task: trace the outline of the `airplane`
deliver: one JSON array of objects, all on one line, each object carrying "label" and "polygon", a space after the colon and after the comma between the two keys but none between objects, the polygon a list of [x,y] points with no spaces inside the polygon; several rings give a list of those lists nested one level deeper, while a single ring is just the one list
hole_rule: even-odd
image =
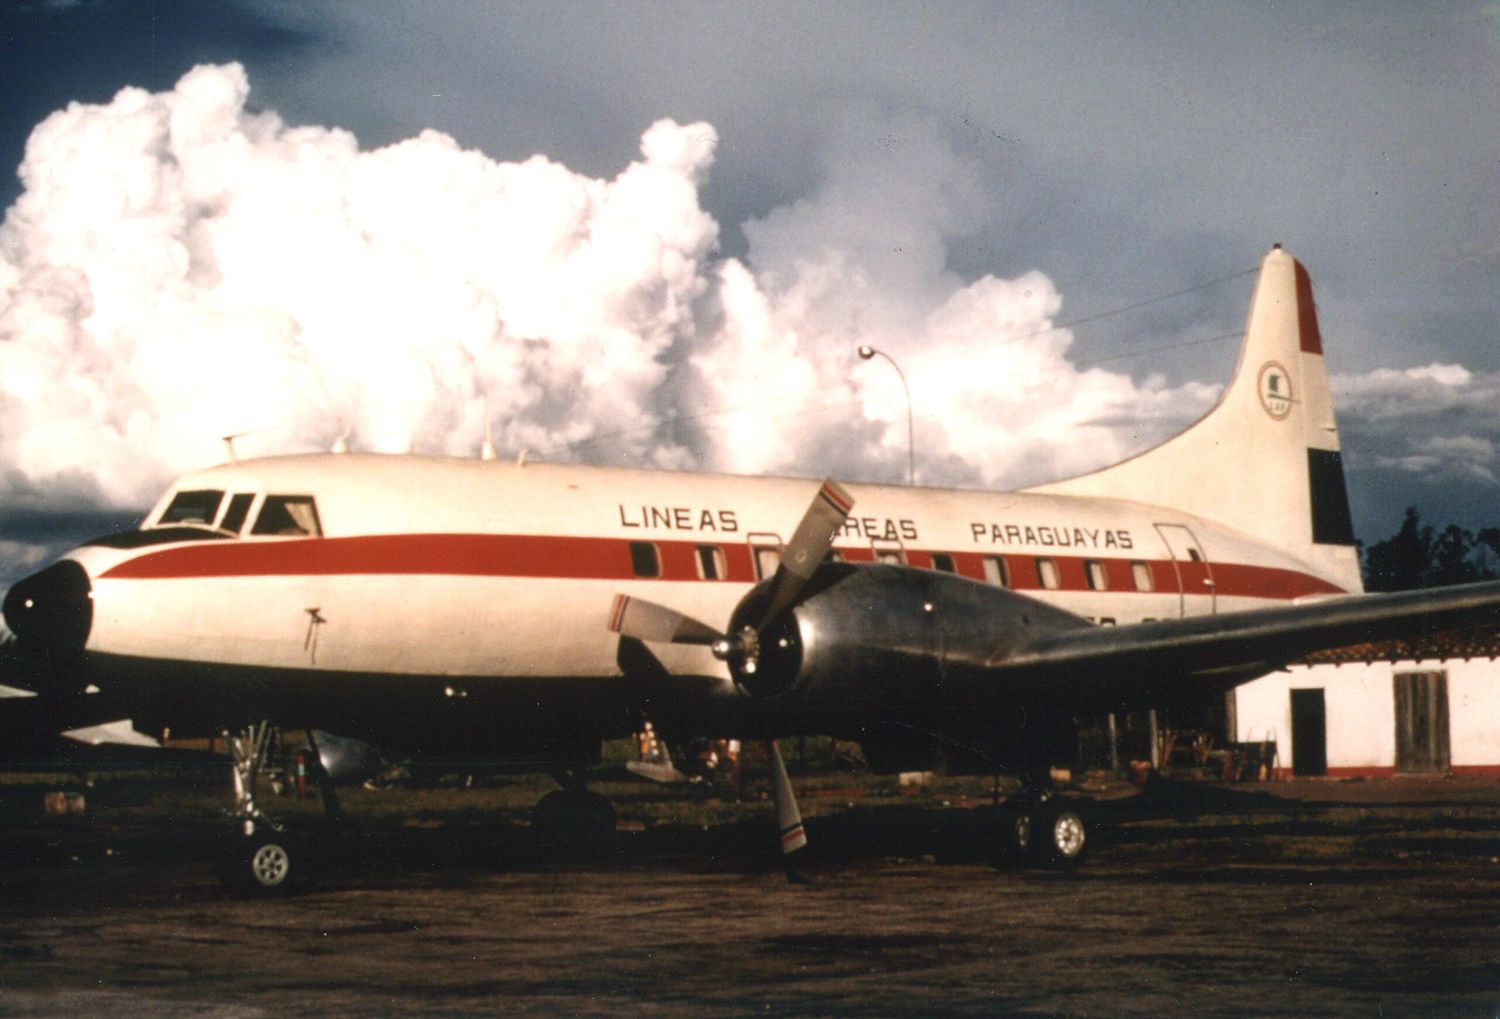
[{"label": "airplane", "polygon": [[1058,736],[1077,715],[1141,709],[1222,693],[1320,649],[1500,624],[1500,583],[1364,596],[1310,277],[1279,244],[1263,258],[1236,370],[1217,402],[1197,423],[1155,448],[1084,476],[1014,492],[951,490],[524,462],[339,452],[231,461],[178,479],[136,529],[95,539],[11,587],[2,606],[15,646],[44,694],[180,736],[232,733],[240,876],[257,889],[278,888],[293,868],[286,841],[253,800],[272,724],[335,733],[430,766],[475,762],[552,773],[562,786],[537,804],[535,819],[603,839],[615,824],[611,806],[582,782],[603,741],[637,732],[646,718],[662,733],[767,741],[783,851],[795,853],[807,840],[776,740],[799,732],[859,740],[877,770],[947,747],[1022,779],[995,834],[997,855],[1066,867],[1081,859],[1090,825],[1081,807],[1053,794],[1048,774]]}]

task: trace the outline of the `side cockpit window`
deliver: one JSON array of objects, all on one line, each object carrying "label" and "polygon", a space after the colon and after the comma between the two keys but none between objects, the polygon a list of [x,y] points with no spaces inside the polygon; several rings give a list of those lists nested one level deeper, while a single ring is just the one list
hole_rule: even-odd
[{"label": "side cockpit window", "polygon": [[178,492],[152,526],[160,527],[187,524],[211,525],[217,517],[225,492],[217,490],[192,490]]},{"label": "side cockpit window", "polygon": [[321,527],[314,500],[311,496],[267,495],[251,531],[252,535],[321,536]]},{"label": "side cockpit window", "polygon": [[219,528],[232,534],[238,535],[244,526],[249,510],[254,499],[254,493],[238,493],[230,497],[229,505],[220,523]]}]

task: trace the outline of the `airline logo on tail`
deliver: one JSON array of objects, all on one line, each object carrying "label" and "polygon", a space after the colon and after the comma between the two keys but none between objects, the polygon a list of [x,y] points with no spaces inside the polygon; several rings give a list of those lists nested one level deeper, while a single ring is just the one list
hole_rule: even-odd
[{"label": "airline logo on tail", "polygon": [[1275,420],[1284,420],[1290,413],[1293,402],[1293,392],[1289,374],[1281,364],[1275,361],[1268,361],[1262,367],[1259,374],[1258,388],[1262,405],[1266,412]]}]

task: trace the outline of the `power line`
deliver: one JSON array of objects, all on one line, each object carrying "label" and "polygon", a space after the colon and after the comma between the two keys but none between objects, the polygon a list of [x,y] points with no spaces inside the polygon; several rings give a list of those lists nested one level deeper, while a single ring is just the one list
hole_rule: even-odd
[{"label": "power line", "polygon": [[1111,355],[1075,362],[1076,367],[1087,367],[1106,362],[1210,344],[1232,339],[1239,339],[1245,335],[1244,330],[1211,337],[1185,341]]},{"label": "power line", "polygon": [[[714,417],[727,416],[770,406],[788,399],[790,394],[779,393],[764,399],[692,414],[662,418],[536,451],[539,457],[574,450],[597,443],[626,437]],[[1186,288],[1094,314],[1037,329],[1013,338],[1028,339],[1097,322],[1234,281],[1256,273],[1258,266],[1203,282]],[[1105,362],[1216,342],[1244,335],[1240,332],[1215,337],[1120,353],[1076,363],[1077,368]],[[926,359],[947,358],[998,342],[993,338],[987,338],[931,355]],[[851,383],[845,380],[807,390],[805,396],[849,388]],[[838,405],[845,406],[855,401],[851,400]],[[915,360],[924,360],[918,355]]]}]

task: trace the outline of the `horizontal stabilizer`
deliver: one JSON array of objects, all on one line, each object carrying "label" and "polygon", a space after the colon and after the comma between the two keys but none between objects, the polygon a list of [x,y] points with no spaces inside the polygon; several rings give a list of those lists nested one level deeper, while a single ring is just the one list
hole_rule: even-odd
[{"label": "horizontal stabilizer", "polygon": [[61,735],[65,738],[95,746],[105,744],[114,745],[158,748],[162,745],[159,741],[135,730],[131,719],[121,719],[112,722],[65,731]]}]

